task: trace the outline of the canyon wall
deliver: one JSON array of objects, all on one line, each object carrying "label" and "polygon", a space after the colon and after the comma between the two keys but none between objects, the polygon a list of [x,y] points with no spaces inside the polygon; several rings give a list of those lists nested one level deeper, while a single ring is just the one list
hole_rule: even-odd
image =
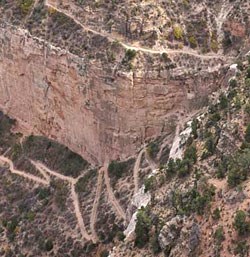
[{"label": "canyon wall", "polygon": [[[178,119],[180,113],[186,114],[193,109],[200,107],[208,94],[220,86],[219,81],[223,76],[216,68],[214,72],[201,72],[199,76],[182,72],[186,70],[178,66],[172,70],[159,70],[160,62],[146,70],[145,66],[137,65],[134,71],[117,70],[111,73],[106,70],[96,60],[86,63],[85,59],[61,49],[48,44],[41,39],[32,36],[25,30],[17,29],[12,26],[3,25],[0,30],[0,106],[3,111],[17,120],[18,127],[24,133],[32,133],[45,135],[66,145],[92,163],[102,163],[105,158],[112,159],[119,158],[123,159],[134,154],[140,145],[147,139],[159,136],[165,133],[170,133],[173,128],[173,120]],[[205,67],[209,66],[205,63]]]}]

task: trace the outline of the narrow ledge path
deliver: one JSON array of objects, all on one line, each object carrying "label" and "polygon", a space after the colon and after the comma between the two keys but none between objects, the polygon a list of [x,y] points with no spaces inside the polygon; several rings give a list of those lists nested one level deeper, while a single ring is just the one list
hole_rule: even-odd
[{"label": "narrow ledge path", "polygon": [[127,49],[144,52],[146,53],[157,54],[161,54],[165,53],[170,54],[185,54],[189,55],[203,59],[225,59],[225,56],[218,54],[209,54],[211,55],[200,54],[190,49],[186,50],[176,49],[178,50],[172,49],[167,49],[157,50],[138,46],[130,45],[132,44],[125,43],[113,37],[108,33],[97,31],[88,27],[84,25],[80,22],[71,14],[62,9],[57,7],[52,4],[47,0],[45,2],[46,6],[56,10],[56,11],[65,15],[72,19],[75,23],[82,27],[85,31],[88,31],[94,34],[99,35],[106,38],[111,42],[115,42],[117,41],[126,49]]}]

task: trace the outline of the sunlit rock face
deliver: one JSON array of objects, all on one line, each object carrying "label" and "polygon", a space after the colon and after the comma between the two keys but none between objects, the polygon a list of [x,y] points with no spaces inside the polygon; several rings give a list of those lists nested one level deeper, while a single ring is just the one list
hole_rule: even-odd
[{"label": "sunlit rock face", "polygon": [[[1,14],[0,43],[0,103],[1,109],[17,120],[19,128],[24,133],[43,134],[64,144],[91,162],[102,164],[105,159],[124,159],[134,154],[140,145],[146,140],[166,134],[172,133],[177,123],[192,111],[206,104],[207,96],[223,85],[223,78],[230,60],[219,51],[208,46],[204,52],[203,38],[197,38],[198,45],[195,50],[186,43],[190,28],[189,23],[206,17],[202,6],[197,5],[195,17],[189,17],[187,11],[183,11],[183,18],[186,22],[186,29],[182,28],[182,40],[172,37],[163,39],[164,31],[159,35],[159,28],[149,22],[157,13],[157,7],[153,6],[143,31],[139,33],[140,19],[127,19],[128,26],[126,31],[120,27],[124,17],[132,12],[129,7],[127,15],[123,13],[120,21],[116,16],[125,3],[118,4],[112,13],[114,21],[111,29],[99,26],[98,8],[105,9],[104,16],[113,7],[100,5],[93,10],[92,2],[86,2],[87,7],[70,1],[37,1],[24,8],[13,1],[0,3]],[[231,40],[227,50],[230,54],[235,52],[234,41],[247,42],[247,25],[239,19],[234,23],[234,7],[227,9],[227,5],[216,8],[221,11],[218,15],[211,5],[208,17],[221,15],[221,20],[214,25],[223,39],[224,31]],[[174,10],[179,7],[174,5],[167,8],[164,17],[168,20],[173,18],[168,10],[170,7]],[[144,14],[149,5],[139,5]],[[127,51],[136,51],[134,57]],[[227,16],[224,10],[228,10],[232,14]],[[167,33],[174,35],[174,28]],[[239,34],[235,33],[236,28],[240,27]],[[194,34],[203,37],[197,30]],[[218,37],[218,47],[222,47]],[[211,24],[207,23],[207,32]],[[80,14],[84,12],[84,17]]]},{"label": "sunlit rock face", "polygon": [[[138,64],[136,71],[127,71],[119,70],[112,74],[107,70],[103,69],[98,60],[86,61],[85,57],[79,57],[61,49],[49,47],[43,48],[43,41],[29,36],[26,32],[8,27],[1,28],[1,57],[0,72],[1,76],[0,99],[1,108],[11,116],[17,120],[20,127],[25,132],[45,135],[67,145],[93,163],[101,163],[106,158],[124,158],[135,153],[138,146],[146,139],[159,136],[163,133],[169,133],[173,128],[171,121],[183,110],[188,111],[199,106],[195,99],[204,100],[206,95],[220,85],[215,82],[223,75],[216,71],[212,73],[204,73],[204,83],[197,86],[202,77],[186,77],[182,72],[174,77],[169,70],[167,74],[156,72],[157,66],[151,67],[152,71],[144,72],[144,63]],[[157,59],[155,65],[161,65]],[[142,61],[145,57],[141,53]]]}]

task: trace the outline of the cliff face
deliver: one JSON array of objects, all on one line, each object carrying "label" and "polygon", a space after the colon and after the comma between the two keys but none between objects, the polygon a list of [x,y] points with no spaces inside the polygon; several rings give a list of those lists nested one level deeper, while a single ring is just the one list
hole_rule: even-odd
[{"label": "cliff face", "polygon": [[[195,99],[199,99],[218,87],[220,83],[216,83],[221,76],[217,71],[212,73],[205,72],[198,76],[185,75],[182,73],[174,75],[176,68],[172,72],[161,69],[162,63],[157,59],[153,65],[148,65],[148,70],[141,64],[136,71],[116,70],[106,70],[95,60],[87,63],[85,57],[81,58],[62,49],[46,45],[44,41],[31,37],[26,31],[5,26],[1,28],[0,34],[1,46],[1,60],[0,69],[1,75],[0,100],[1,108],[12,117],[17,119],[19,126],[24,133],[42,134],[59,141],[80,154],[93,163],[102,163],[106,157],[110,159],[119,157],[124,158],[134,154],[137,148],[146,139],[159,136],[163,133],[169,133],[173,127],[173,119],[176,119],[180,112],[191,110],[200,106]],[[195,56],[193,62],[196,63]]]},{"label": "cliff face", "polygon": [[[102,164],[105,158],[112,159],[119,158],[123,159],[134,154],[136,150],[146,140],[170,133],[178,121],[190,112],[204,105],[208,94],[220,87],[223,79],[225,68],[232,60],[222,54],[223,49],[230,55],[247,50],[248,21],[246,17],[248,5],[237,17],[237,5],[226,1],[221,4],[212,5],[207,4],[208,10],[204,9],[205,4],[200,3],[195,7],[192,3],[181,6],[171,2],[168,7],[152,3],[133,5],[129,5],[129,1],[113,4],[102,2],[93,4],[93,1],[29,1],[0,1],[1,14],[0,49],[0,72],[1,76],[0,101],[2,109],[12,117],[18,120],[18,124],[24,133],[42,134],[65,144],[91,162]],[[109,23],[113,20],[112,26],[101,26],[99,22],[104,21]],[[179,22],[173,14],[178,11],[181,13]],[[136,24],[136,36],[132,31]],[[158,23],[151,23],[157,17]],[[194,7],[194,15],[189,13]],[[160,27],[164,19],[165,25]],[[140,15],[143,19],[137,19]],[[138,32],[141,26],[142,32]],[[214,24],[210,23],[214,19]],[[236,29],[240,26],[241,30]]]}]

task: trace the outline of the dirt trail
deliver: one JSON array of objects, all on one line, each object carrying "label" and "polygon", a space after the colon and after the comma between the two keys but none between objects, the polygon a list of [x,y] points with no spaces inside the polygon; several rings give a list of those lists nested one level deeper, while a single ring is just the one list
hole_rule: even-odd
[{"label": "dirt trail", "polygon": [[133,45],[122,42],[113,37],[109,34],[104,32],[97,31],[88,27],[84,25],[80,22],[71,14],[53,5],[47,1],[45,1],[45,5],[57,11],[57,12],[62,13],[72,19],[77,24],[82,27],[85,31],[88,31],[106,38],[111,42],[119,41],[119,42],[123,47],[127,49],[139,51],[154,54],[161,54],[165,53],[170,54],[185,54],[189,55],[203,59],[225,59],[225,56],[217,54],[212,54],[208,55],[200,54],[190,49],[186,50],[178,49],[177,50],[173,49],[168,49],[156,50]]},{"label": "dirt trail", "polygon": [[49,182],[47,183],[50,183],[50,179],[49,175],[45,172],[43,168],[34,161],[30,159],[29,160],[34,167],[40,172],[45,179],[47,181]]},{"label": "dirt trail", "polygon": [[110,183],[110,179],[108,175],[108,163],[105,163],[104,168],[104,177],[105,183],[107,190],[109,199],[114,208],[119,216],[125,221],[126,221],[126,215],[123,209],[118,201],[115,196],[111,187]]},{"label": "dirt trail", "polygon": [[64,181],[66,181],[70,183],[71,187],[71,197],[73,202],[75,214],[77,219],[80,230],[82,235],[84,239],[95,241],[95,239],[93,239],[91,235],[89,235],[84,224],[83,217],[80,210],[80,205],[78,195],[75,190],[75,185],[77,182],[79,178],[79,177],[75,179],[75,178],[65,176],[50,169],[43,164],[39,162],[31,160],[33,165],[48,179],[50,180],[50,179],[47,174],[49,174],[58,178]]},{"label": "dirt trail", "polygon": [[80,209],[80,205],[78,197],[78,195],[75,190],[75,185],[77,182],[79,178],[73,179],[75,178],[65,176],[61,174],[51,170],[43,164],[39,162],[32,161],[32,162],[37,169],[44,173],[44,172],[56,177],[64,181],[66,181],[70,183],[71,185],[71,195],[74,207],[75,214],[77,219],[80,230],[83,237],[84,238],[88,240],[92,240],[93,241],[92,237],[89,235],[84,224],[82,215]]},{"label": "dirt trail", "polygon": [[78,182],[78,177],[77,179],[63,175],[57,172],[53,171],[47,167],[43,164],[37,161],[32,161],[32,163],[36,168],[42,172],[41,170],[44,170],[42,171],[58,178],[62,180],[67,181],[73,184],[76,184],[77,180]]},{"label": "dirt trail", "polygon": [[95,198],[93,205],[93,206],[90,219],[90,227],[93,239],[95,242],[94,243],[98,241],[98,237],[95,230],[95,225],[97,218],[97,211],[101,194],[102,190],[103,176],[104,169],[102,167],[99,171],[97,183],[97,186]]},{"label": "dirt trail", "polygon": [[79,228],[83,238],[93,241],[95,243],[99,240],[95,230],[95,225],[97,217],[97,210],[102,190],[103,174],[104,176],[105,182],[107,189],[109,199],[111,203],[114,207],[117,213],[120,217],[126,221],[126,215],[124,211],[119,203],[115,197],[112,189],[110,184],[110,180],[108,174],[108,162],[99,170],[99,174],[98,176],[96,194],[91,215],[90,220],[91,235],[87,232],[80,209],[80,204],[78,196],[75,189],[75,185],[79,179],[83,176],[81,175],[77,178],[68,177],[52,170],[47,167],[43,164],[37,161],[31,160],[30,161],[43,176],[44,180],[31,174],[29,174],[23,171],[16,170],[12,161],[8,158],[2,155],[0,157],[0,161],[9,165],[10,172],[44,185],[49,186],[51,180],[50,176],[53,176],[65,181],[69,182],[71,187],[71,196],[74,208],[74,210],[78,223]]},{"label": "dirt trail", "polygon": [[86,229],[83,219],[80,209],[80,206],[78,196],[75,190],[75,186],[72,182],[71,187],[71,194],[73,202],[75,213],[78,223],[80,230],[82,235],[85,239],[94,241],[91,235],[89,235]]},{"label": "dirt trail", "polygon": [[139,153],[136,160],[133,171],[134,185],[134,195],[138,192],[139,188],[139,175],[140,165],[143,153],[145,153],[145,148],[143,148]]},{"label": "dirt trail", "polygon": [[14,165],[12,161],[6,157],[5,157],[1,155],[0,157],[0,161],[1,161],[8,164],[9,166],[10,172],[14,174],[16,174],[28,179],[32,180],[37,183],[39,183],[45,185],[49,185],[49,182],[46,180],[40,178],[31,174],[29,174],[23,171],[17,170],[14,168]]}]

